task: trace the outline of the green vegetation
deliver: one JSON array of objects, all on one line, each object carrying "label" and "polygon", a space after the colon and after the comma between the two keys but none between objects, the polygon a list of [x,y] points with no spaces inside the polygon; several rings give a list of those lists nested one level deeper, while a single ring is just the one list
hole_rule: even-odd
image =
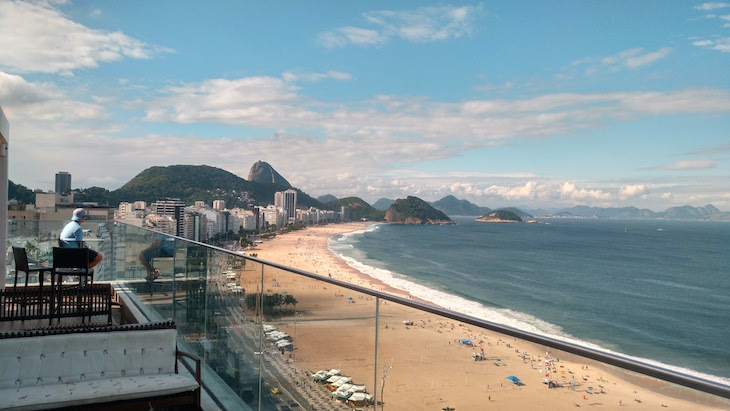
[{"label": "green vegetation", "polygon": [[[196,201],[203,201],[209,206],[214,199],[224,199],[228,207],[246,207],[250,204],[257,205],[265,205],[273,203],[274,193],[278,191],[285,191],[287,187],[271,184],[262,184],[248,181],[224,170],[212,166],[175,165],[166,167],[152,167],[143,171],[118,190],[111,191],[96,187],[80,190],[73,200],[78,202],[89,201],[116,207],[123,201],[130,202],[140,200],[151,203],[160,198],[179,198],[187,204],[192,204]],[[297,201],[301,206],[323,208],[322,204],[298,189]]]},{"label": "green vegetation", "polygon": [[514,212],[506,209],[501,209],[499,210],[493,211],[485,215],[478,218],[477,221],[481,221],[485,222],[492,221],[507,221],[522,222],[521,217]]},{"label": "green vegetation", "polygon": [[390,216],[387,221],[394,222],[406,222],[407,219],[417,219],[422,221],[422,223],[431,222],[441,222],[452,223],[448,216],[433,207],[422,199],[413,196],[409,196],[405,199],[397,199],[386,212]]},{"label": "green vegetation", "polygon": [[[284,295],[276,293],[277,294],[265,294],[262,296],[261,305],[264,314],[270,315],[278,312],[281,313],[291,311],[295,309],[298,302],[292,295],[288,294]],[[246,294],[245,301],[247,309],[252,310],[256,309],[259,295],[257,294]],[[292,309],[288,307],[292,305]],[[282,311],[281,307],[285,307]]]},{"label": "green vegetation", "polygon": [[12,200],[14,199],[25,204],[31,204],[35,203],[35,193],[31,190],[24,186],[19,184],[15,184],[11,181],[8,181],[8,200]]},{"label": "green vegetation", "polygon": [[344,206],[348,207],[350,212],[350,219],[354,221],[362,220],[381,221],[385,218],[385,212],[374,208],[360,198],[356,197],[348,197],[346,198],[340,199],[327,203],[323,207],[326,209],[336,211],[340,211],[341,207]]}]

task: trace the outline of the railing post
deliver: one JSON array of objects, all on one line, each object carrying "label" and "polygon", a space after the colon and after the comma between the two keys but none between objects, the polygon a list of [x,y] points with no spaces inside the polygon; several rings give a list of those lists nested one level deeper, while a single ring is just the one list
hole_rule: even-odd
[{"label": "railing post", "polygon": [[375,315],[376,315],[375,322],[375,345],[374,372],[373,395],[374,405],[374,411],[377,411],[377,380],[378,358],[378,343],[379,321],[379,297],[376,296],[375,300],[376,304],[376,308]]}]

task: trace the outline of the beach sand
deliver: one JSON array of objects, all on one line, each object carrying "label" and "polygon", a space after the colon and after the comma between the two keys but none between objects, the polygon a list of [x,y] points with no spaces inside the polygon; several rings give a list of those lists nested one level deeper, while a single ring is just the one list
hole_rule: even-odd
[{"label": "beach sand", "polygon": [[[381,302],[378,318],[378,359],[375,365],[375,299],[327,283],[265,267],[262,281],[260,267],[249,266],[241,274],[241,285],[247,290],[258,290],[261,286],[269,293],[287,293],[297,299],[296,306],[282,307],[283,314],[269,318],[265,321],[293,336],[295,349],[290,358],[298,372],[302,370],[340,369],[342,375],[352,376],[354,383],[366,385],[369,393],[377,392],[378,401],[383,396],[385,408],[392,410],[440,410],[450,407],[460,410],[562,410],[572,408],[584,408],[608,410],[645,409],[703,410],[730,408],[730,401],[687,389],[523,341],[389,302]],[[327,248],[327,239],[332,235],[365,229],[366,223],[348,223],[313,227],[280,235],[247,252],[265,260],[410,298],[407,293],[392,288],[359,272],[331,254]],[[548,371],[551,378],[564,386],[550,390],[542,381]],[[459,343],[460,338],[470,338],[476,345],[471,347]],[[471,356],[483,351],[486,360],[474,361]],[[517,376],[521,382],[518,386],[509,380],[507,376]],[[544,362],[547,354],[552,361],[549,369]],[[382,379],[384,369],[388,369],[386,380]]]}]

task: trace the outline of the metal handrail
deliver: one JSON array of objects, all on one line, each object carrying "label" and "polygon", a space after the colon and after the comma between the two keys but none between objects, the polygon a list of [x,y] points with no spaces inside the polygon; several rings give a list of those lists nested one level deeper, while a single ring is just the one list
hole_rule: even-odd
[{"label": "metal handrail", "polygon": [[488,321],[451,310],[394,295],[299,269],[261,259],[219,247],[151,230],[146,228],[141,229],[168,236],[178,240],[196,245],[272,267],[295,274],[321,281],[360,293],[461,322],[542,345],[618,367],[706,393],[730,399],[730,386],[717,382],[678,372],[615,354],[597,350],[554,338],[525,331]]},{"label": "metal handrail", "polygon": [[[190,240],[141,227],[131,226],[136,229],[164,235],[190,244],[202,247],[302,276],[310,278],[380,299],[457,321],[556,349],[648,376],[706,393],[730,399],[730,385],[679,372],[669,369],[649,364],[620,355],[590,348],[554,338],[525,331],[495,323],[447,309],[390,294],[329,277],[316,274],[299,269],[268,261],[208,244]],[[113,221],[114,225],[120,224],[129,225],[121,221]]]}]

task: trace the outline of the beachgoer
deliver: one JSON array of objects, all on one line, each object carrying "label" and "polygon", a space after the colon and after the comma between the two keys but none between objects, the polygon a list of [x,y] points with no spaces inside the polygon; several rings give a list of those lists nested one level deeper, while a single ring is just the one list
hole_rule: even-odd
[{"label": "beachgoer", "polygon": [[[65,226],[62,231],[59,238],[59,245],[63,248],[81,248],[85,247],[83,240],[83,232],[81,225],[86,219],[86,211],[82,208],[78,208],[73,211],[72,221]],[[89,268],[92,268],[99,264],[103,259],[103,255],[89,248]]]}]

